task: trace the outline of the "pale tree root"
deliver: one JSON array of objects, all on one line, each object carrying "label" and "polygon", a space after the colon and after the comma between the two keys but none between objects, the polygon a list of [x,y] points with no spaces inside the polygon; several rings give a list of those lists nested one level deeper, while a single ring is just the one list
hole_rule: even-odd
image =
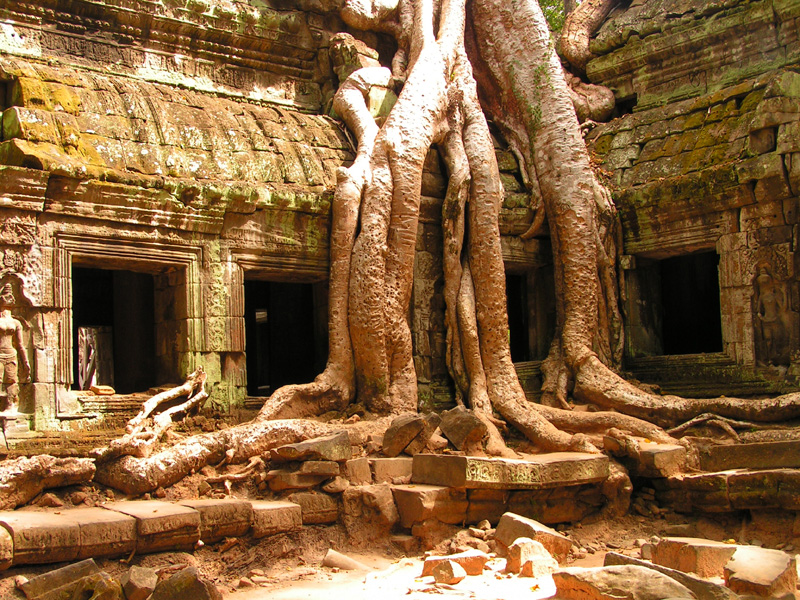
[{"label": "pale tree root", "polygon": [[32,457],[24,457],[0,462],[0,509],[9,510],[28,503],[39,494],[46,489],[91,482],[95,472],[95,462],[88,458],[57,458],[47,455],[40,455]]},{"label": "pale tree root", "polygon": [[[200,367],[189,375],[183,384],[158,394],[147,400],[139,414],[130,420],[126,427],[126,435],[110,442],[108,447],[95,449],[90,452],[90,456],[101,462],[111,460],[124,455],[143,457],[149,456],[163,434],[173,426],[178,415],[186,416],[200,407],[208,397],[208,392],[204,389],[207,376],[202,367]],[[183,396],[188,396],[187,400],[182,403],[172,406],[157,414],[153,413],[160,407],[174,401]]]}]

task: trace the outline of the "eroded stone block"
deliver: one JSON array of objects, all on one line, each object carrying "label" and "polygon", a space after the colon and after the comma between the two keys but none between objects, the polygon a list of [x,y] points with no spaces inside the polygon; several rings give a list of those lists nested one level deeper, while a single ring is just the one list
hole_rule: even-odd
[{"label": "eroded stone block", "polygon": [[61,511],[61,516],[71,520],[78,524],[80,533],[80,544],[78,554],[79,559],[128,555],[135,549],[137,541],[137,524],[134,518],[117,512],[105,510],[99,507],[88,507]]},{"label": "eroded stone block", "polygon": [[192,549],[200,538],[200,513],[190,507],[161,501],[150,500],[146,501],[132,501],[116,502],[105,504],[103,508],[131,516],[136,519],[137,533],[137,540],[136,549],[137,553],[148,553],[169,550],[183,549],[187,550]]},{"label": "eroded stone block", "polygon": [[726,584],[731,590],[740,595],[748,594],[765,597],[778,597],[788,593],[794,593],[797,583],[797,569],[796,558],[782,551],[762,548],[754,546],[738,546],[729,562],[724,567],[724,576]]},{"label": "eroded stone block", "polygon": [[411,528],[415,523],[419,523],[432,519],[448,524],[460,524],[465,521],[468,507],[466,491],[440,486],[410,484],[412,485],[394,485],[392,490],[400,517],[400,523],[405,528]]},{"label": "eroded stone block", "polygon": [[375,483],[401,483],[410,481],[412,474],[413,457],[397,457],[395,458],[378,458],[369,460]]},{"label": "eroded stone block", "polygon": [[721,577],[725,566],[736,550],[736,546],[711,540],[696,538],[673,537],[663,539],[653,548],[652,561],[659,565],[684,572],[691,572],[703,577]]},{"label": "eroded stone block", "polygon": [[301,507],[298,503],[285,501],[251,501],[252,511],[252,536],[258,538],[296,530],[300,528],[303,524]]},{"label": "eroded stone block", "polygon": [[540,542],[553,557],[561,563],[565,560],[572,546],[572,542],[567,537],[548,527],[534,520],[512,513],[505,513],[499,521],[495,534],[495,540],[505,548],[510,547],[517,538],[528,538]]},{"label": "eroded stone block", "polygon": [[13,511],[15,512],[0,512],[0,523],[10,532],[14,545],[14,553],[13,564],[39,564],[71,561],[77,558],[80,545],[80,528],[77,522],[52,513],[43,512]]},{"label": "eroded stone block", "polygon": [[253,518],[253,509],[251,503],[243,500],[227,499],[200,499],[183,501],[179,504],[195,510],[200,514],[200,539],[207,543],[218,541],[226,537],[238,537],[246,534],[250,528]]},{"label": "eroded stone block", "polygon": [[299,492],[292,494],[288,497],[289,501],[299,504],[302,510],[302,524],[322,524],[333,523],[338,520],[339,512],[339,502],[328,494],[312,492]]}]

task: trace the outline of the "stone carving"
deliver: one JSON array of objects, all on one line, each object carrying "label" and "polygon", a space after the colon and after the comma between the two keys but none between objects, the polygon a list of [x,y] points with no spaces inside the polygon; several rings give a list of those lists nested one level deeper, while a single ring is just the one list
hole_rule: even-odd
[{"label": "stone carving", "polygon": [[23,382],[30,379],[30,367],[23,343],[22,332],[22,324],[12,316],[11,308],[16,306],[16,301],[11,283],[6,283],[0,291],[0,406],[5,412],[14,414],[18,412],[18,405],[20,373],[17,366],[22,366],[21,374]]},{"label": "stone carving", "polygon": [[7,243],[12,244],[29,246],[35,242],[36,230],[36,224],[32,219],[28,218],[24,219],[18,216],[10,216],[0,224],[0,237]]},{"label": "stone carving", "polygon": [[754,321],[755,325],[757,361],[761,364],[787,365],[789,361],[789,319],[787,297],[785,284],[774,277],[768,265],[763,263],[758,268],[758,272],[754,280],[755,293],[754,298]]}]

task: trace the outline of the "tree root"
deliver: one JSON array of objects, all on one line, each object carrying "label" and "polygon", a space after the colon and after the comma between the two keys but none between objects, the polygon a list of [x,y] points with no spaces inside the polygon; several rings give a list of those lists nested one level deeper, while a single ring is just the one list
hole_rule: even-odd
[{"label": "tree root", "polygon": [[24,457],[0,462],[0,509],[9,510],[28,503],[45,489],[67,486],[90,482],[95,474],[95,465],[93,460],[86,458],[57,458],[47,455],[39,455],[31,457]]}]

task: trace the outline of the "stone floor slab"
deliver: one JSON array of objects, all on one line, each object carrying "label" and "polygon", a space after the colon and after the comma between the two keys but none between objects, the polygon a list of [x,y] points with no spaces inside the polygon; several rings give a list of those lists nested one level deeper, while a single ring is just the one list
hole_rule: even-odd
[{"label": "stone floor slab", "polygon": [[449,455],[419,454],[413,457],[412,483],[416,483],[473,489],[540,489],[603,481],[609,476],[609,464],[607,456],[585,453],[564,452],[531,456],[525,460]]},{"label": "stone floor slab", "polygon": [[215,542],[228,537],[236,537],[243,536],[250,530],[253,518],[253,509],[251,503],[245,500],[227,499],[198,499],[181,501],[179,504],[195,510],[200,514],[200,539],[207,543]]},{"label": "stone floor slab", "polygon": [[130,501],[116,502],[105,504],[103,508],[131,516],[137,520],[137,553],[149,553],[170,550],[189,550],[200,540],[200,513],[190,507],[161,501],[149,500],[147,501]]}]

